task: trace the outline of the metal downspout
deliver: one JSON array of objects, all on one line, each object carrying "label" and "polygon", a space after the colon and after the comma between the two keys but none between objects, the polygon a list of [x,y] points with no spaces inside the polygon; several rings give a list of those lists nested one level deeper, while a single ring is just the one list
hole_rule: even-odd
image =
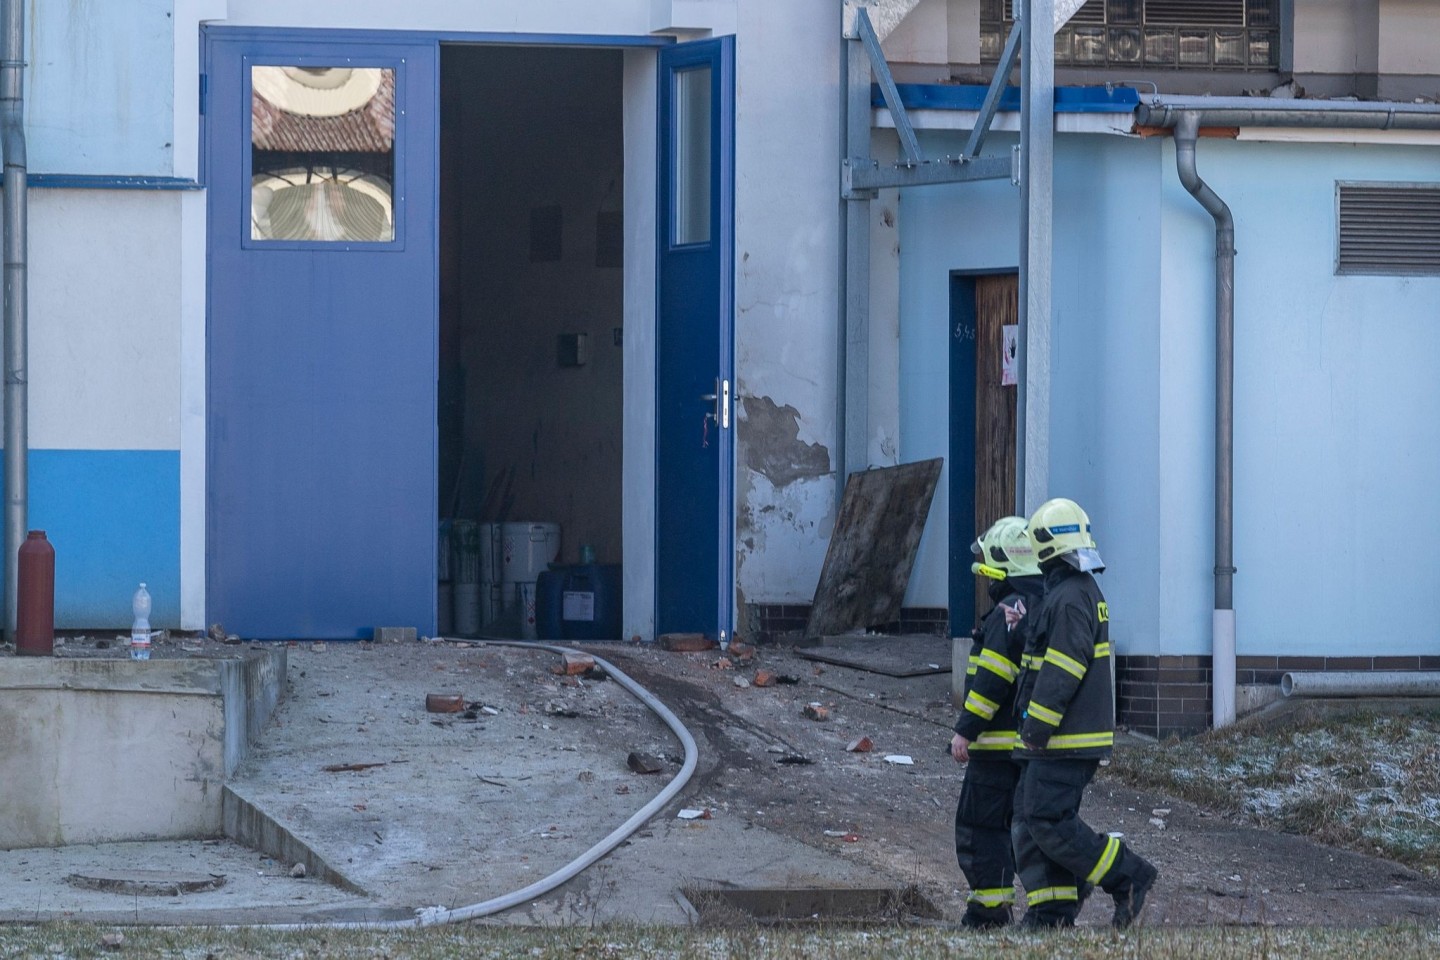
[{"label": "metal downspout", "polygon": [[3,308],[4,416],[3,435],[5,622],[6,635],[14,636],[17,610],[17,556],[28,524],[27,251],[27,163],[24,127],[23,83],[24,57],[24,0],[3,0],[3,37],[0,48],[0,148],[3,152],[3,221],[0,226],[3,243]]},{"label": "metal downspout", "polygon": [[1233,366],[1234,284],[1234,226],[1230,209],[1199,176],[1196,167],[1196,144],[1199,126],[1199,113],[1188,111],[1181,114],[1175,128],[1177,169],[1180,181],[1214,219],[1216,240],[1215,301],[1216,322],[1215,543],[1214,592],[1212,627],[1213,727],[1222,728],[1235,721],[1235,619],[1233,600]]}]

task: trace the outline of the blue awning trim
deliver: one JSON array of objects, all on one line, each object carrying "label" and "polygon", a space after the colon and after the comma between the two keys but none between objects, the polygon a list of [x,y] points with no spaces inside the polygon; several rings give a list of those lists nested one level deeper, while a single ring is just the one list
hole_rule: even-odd
[{"label": "blue awning trim", "polygon": [[[962,111],[977,111],[981,108],[988,87],[977,85],[934,84],[897,84],[902,104],[906,110],[926,109]],[[1139,91],[1128,87],[1087,86],[1083,87],[1057,87],[1055,91],[1055,112],[1060,113],[1129,113],[1140,103]],[[1002,92],[999,111],[1018,112],[1020,108],[1020,89],[1011,85]],[[872,85],[872,106],[885,106],[878,85]]]}]

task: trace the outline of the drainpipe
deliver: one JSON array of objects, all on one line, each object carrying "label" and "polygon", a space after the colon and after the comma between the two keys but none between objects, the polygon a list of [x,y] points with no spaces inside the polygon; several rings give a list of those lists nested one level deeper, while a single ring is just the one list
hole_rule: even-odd
[{"label": "drainpipe", "polygon": [[3,35],[0,39],[0,148],[3,152],[3,212],[0,216],[0,235],[3,239],[3,309],[4,415],[3,420],[4,542],[4,627],[11,637],[16,629],[18,552],[26,533],[28,505],[27,274],[27,172],[23,95],[24,45],[24,0],[3,0]]},{"label": "drainpipe", "polygon": [[1233,370],[1234,278],[1234,226],[1230,209],[1198,175],[1195,158],[1200,116],[1192,110],[1179,115],[1174,132],[1179,180],[1215,220],[1216,252],[1215,289],[1216,334],[1215,527],[1214,604],[1212,622],[1213,727],[1222,728],[1235,721],[1235,615],[1233,605]]}]

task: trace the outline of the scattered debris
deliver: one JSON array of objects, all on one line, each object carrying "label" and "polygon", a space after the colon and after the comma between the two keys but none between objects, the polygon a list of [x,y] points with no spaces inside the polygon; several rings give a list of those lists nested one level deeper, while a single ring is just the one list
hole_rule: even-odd
[{"label": "scattered debris", "polygon": [[753,681],[753,685],[757,687],[768,687],[776,684],[776,678],[774,674],[769,671],[761,669],[756,671]]},{"label": "scattered debris", "polygon": [[1168,817],[1172,812],[1171,808],[1156,808],[1152,810],[1152,815],[1156,817]]},{"label": "scattered debris", "polygon": [[296,862],[289,871],[292,878],[303,878],[307,876],[307,866],[302,862]]},{"label": "scattered debris", "polygon": [[776,764],[793,765],[813,765],[815,761],[809,758],[799,755],[792,754],[782,756],[776,759]]},{"label": "scattered debris", "polygon": [[735,677],[733,681],[734,686],[742,689],[750,687],[750,681],[743,677]]},{"label": "scattered debris", "polygon": [[845,748],[847,752],[857,753],[865,753],[870,752],[873,748],[873,741],[867,736],[862,736],[850,742]]},{"label": "scattered debris", "polygon": [[574,676],[583,674],[595,668],[594,658],[584,654],[567,654],[562,654],[560,662],[550,668],[552,673],[563,676]]},{"label": "scattered debris", "polygon": [[726,654],[736,660],[749,661],[754,657],[756,651],[755,647],[738,639],[733,639],[726,649]]},{"label": "scattered debris", "polygon": [[109,950],[116,950],[122,947],[125,941],[124,934],[118,931],[102,935],[100,942],[102,948]]},{"label": "scattered debris", "polygon": [[498,716],[500,712],[498,709],[490,706],[481,706],[480,709],[482,713],[491,716]]},{"label": "scattered debris", "polygon": [[637,752],[630,752],[627,757],[627,765],[631,771],[643,775],[648,775],[662,772],[663,766],[660,760],[650,755]]},{"label": "scattered debris", "polygon": [[779,675],[775,677],[775,683],[782,685],[797,685],[801,682],[798,677],[791,675]]},{"label": "scattered debris", "polygon": [[311,650],[315,652],[323,652],[326,648],[326,641],[318,640],[311,643]]},{"label": "scattered debris", "polygon": [[227,633],[220,622],[210,625],[208,632],[210,639],[216,642],[224,642],[227,638]]},{"label": "scattered debris", "polygon": [[767,752],[781,754],[788,753],[785,747],[778,745],[772,745],[767,748]]},{"label": "scattered debris", "polygon": [[893,755],[885,755],[884,760],[888,763],[899,765],[913,765],[914,762],[911,756],[907,755],[891,754]]},{"label": "scattered debris", "polygon": [[573,719],[581,716],[577,711],[562,703],[550,701],[545,704],[544,711],[548,716]]},{"label": "scattered debris", "polygon": [[436,713],[458,713],[464,709],[464,697],[458,693],[428,693],[426,697],[425,705],[427,712]]},{"label": "scattered debris", "polygon": [[240,636],[236,634],[230,634],[225,637],[224,643],[228,645],[238,645],[242,643]]},{"label": "scattered debris", "polygon": [[818,702],[812,702],[805,705],[802,711],[803,716],[816,721],[828,721],[830,714],[829,709]]},{"label": "scattered debris", "polygon": [[668,633],[660,635],[659,640],[660,646],[667,651],[684,653],[695,652],[701,652],[715,648],[717,644],[714,640],[700,633]]},{"label": "scattered debris", "polygon": [[677,815],[678,819],[688,820],[695,820],[699,819],[708,820],[712,819],[712,812],[708,809],[685,808],[680,810]]},{"label": "scattered debris", "polygon": [[388,762],[371,762],[367,763],[340,763],[327,765],[320,768],[325,772],[349,772],[360,771],[371,768],[385,766]]},{"label": "scattered debris", "polygon": [[834,838],[841,838],[846,836],[846,831],[827,830],[823,831],[823,836]]},{"label": "scattered debris", "polygon": [[609,679],[609,674],[601,667],[596,664],[581,674],[581,679],[593,681],[604,681]]},{"label": "scattered debris", "polygon": [[734,667],[733,661],[727,657],[720,657],[711,664],[712,669],[728,670]]},{"label": "scattered debris", "polygon": [[1149,819],[1149,823],[1159,829],[1165,829],[1167,822],[1163,818],[1157,817],[1153,817]]},{"label": "scattered debris", "polygon": [[615,788],[614,792],[618,795],[628,795],[630,791],[629,785],[621,784]]},{"label": "scattered debris", "polygon": [[858,833],[851,832],[846,834],[842,837],[842,841],[851,843],[858,842],[861,838]]}]

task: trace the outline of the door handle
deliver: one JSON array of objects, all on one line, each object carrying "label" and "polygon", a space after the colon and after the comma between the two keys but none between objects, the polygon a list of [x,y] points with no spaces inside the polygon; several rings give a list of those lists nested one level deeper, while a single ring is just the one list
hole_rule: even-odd
[{"label": "door handle", "polygon": [[703,401],[715,403],[715,411],[706,413],[706,418],[712,420],[718,424],[721,429],[730,429],[730,383],[728,379],[717,379],[717,393],[702,394],[699,399]]}]

